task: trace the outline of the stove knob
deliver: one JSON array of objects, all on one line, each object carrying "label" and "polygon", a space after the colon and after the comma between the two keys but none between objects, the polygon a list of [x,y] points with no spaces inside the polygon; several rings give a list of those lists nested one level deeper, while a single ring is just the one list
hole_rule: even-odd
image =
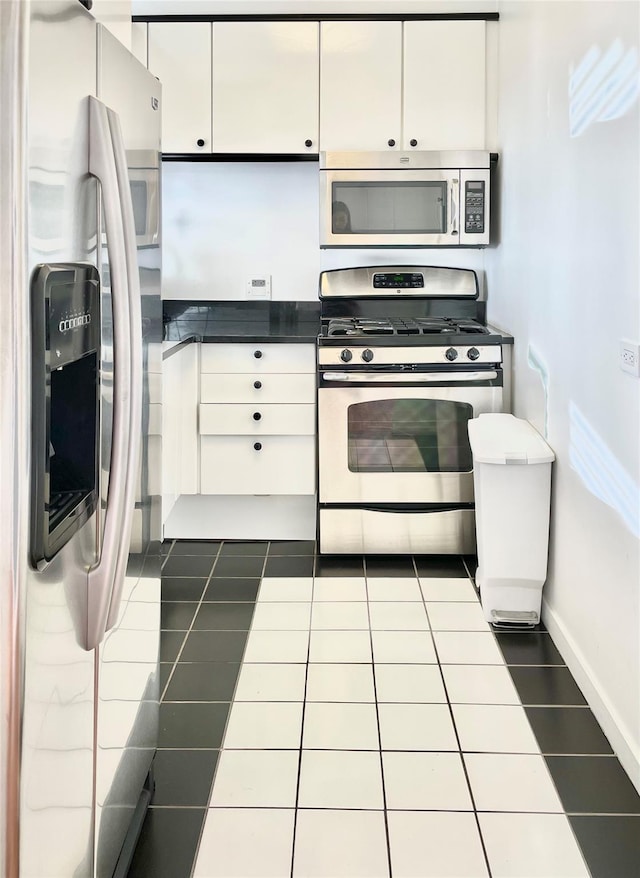
[{"label": "stove knob", "polygon": [[373,352],[369,349],[365,349],[362,353],[361,357],[363,361],[367,362],[367,363],[372,361],[374,356]]},{"label": "stove knob", "polygon": [[480,355],[480,354],[479,350],[475,347],[473,347],[468,350],[467,355],[470,360],[474,361],[478,359]]},{"label": "stove knob", "polygon": [[340,357],[343,362],[349,362],[352,358],[352,353],[349,349],[345,349],[340,353]]},{"label": "stove knob", "polygon": [[451,347],[446,350],[445,355],[445,356],[449,361],[453,361],[457,359],[458,355],[458,353],[456,349],[452,347]]}]

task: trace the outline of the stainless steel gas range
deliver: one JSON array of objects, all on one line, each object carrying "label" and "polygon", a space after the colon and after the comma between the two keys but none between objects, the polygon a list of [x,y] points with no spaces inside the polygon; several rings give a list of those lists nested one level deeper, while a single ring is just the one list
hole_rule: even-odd
[{"label": "stainless steel gas range", "polygon": [[473,270],[420,266],[375,266],[322,272],[320,276],[321,328],[318,344],[318,389],[319,545],[322,553],[472,553],[475,549],[475,530],[472,457],[468,437],[468,420],[482,413],[509,411],[510,354],[501,334],[485,325],[486,304],[479,299],[477,276]]}]

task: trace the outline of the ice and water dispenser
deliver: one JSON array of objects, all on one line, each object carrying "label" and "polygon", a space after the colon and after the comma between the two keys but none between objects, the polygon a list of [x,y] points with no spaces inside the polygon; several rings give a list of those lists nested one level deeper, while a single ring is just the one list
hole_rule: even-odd
[{"label": "ice and water dispenser", "polygon": [[96,508],[98,492],[98,450],[99,446],[101,323],[99,273],[92,264],[40,264],[33,272],[31,284],[32,339],[32,477],[31,500],[31,554],[33,563],[50,560],[88,519]]}]

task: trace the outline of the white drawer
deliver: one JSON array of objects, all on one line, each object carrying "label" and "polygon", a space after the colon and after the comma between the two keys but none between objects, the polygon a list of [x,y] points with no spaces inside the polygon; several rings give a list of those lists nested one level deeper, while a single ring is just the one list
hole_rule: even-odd
[{"label": "white drawer", "polygon": [[261,405],[239,404],[200,404],[199,431],[201,435],[314,435],[316,418],[315,406],[302,404],[294,405],[275,404]]},{"label": "white drawer", "polygon": [[201,403],[249,403],[253,404],[278,403],[302,403],[315,404],[316,375],[310,374],[259,374],[254,373],[226,374],[208,373],[201,375],[200,398]]},{"label": "white drawer", "polygon": [[240,495],[263,494],[306,495],[315,493],[315,439],[311,436],[270,436],[257,438],[251,437],[203,436],[201,440],[201,476],[200,493],[205,494],[235,494]]},{"label": "white drawer", "polygon": [[258,374],[269,373],[315,373],[315,346],[311,344],[287,344],[259,343],[251,344],[239,343],[201,344],[201,373],[254,373]]}]

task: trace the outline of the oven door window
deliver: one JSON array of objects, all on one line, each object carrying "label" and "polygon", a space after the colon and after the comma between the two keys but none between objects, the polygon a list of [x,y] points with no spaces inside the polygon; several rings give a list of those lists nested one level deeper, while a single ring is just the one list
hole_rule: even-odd
[{"label": "oven door window", "polygon": [[447,232],[447,181],[435,181],[415,180],[399,182],[390,181],[336,182],[332,183],[331,229],[333,234],[395,234],[399,235],[422,234],[443,234]]},{"label": "oven door window", "polygon": [[426,399],[385,399],[351,405],[348,409],[348,464],[350,472],[388,472],[472,472],[472,456],[468,436],[468,422],[473,416],[473,407],[467,403],[446,400]]}]

